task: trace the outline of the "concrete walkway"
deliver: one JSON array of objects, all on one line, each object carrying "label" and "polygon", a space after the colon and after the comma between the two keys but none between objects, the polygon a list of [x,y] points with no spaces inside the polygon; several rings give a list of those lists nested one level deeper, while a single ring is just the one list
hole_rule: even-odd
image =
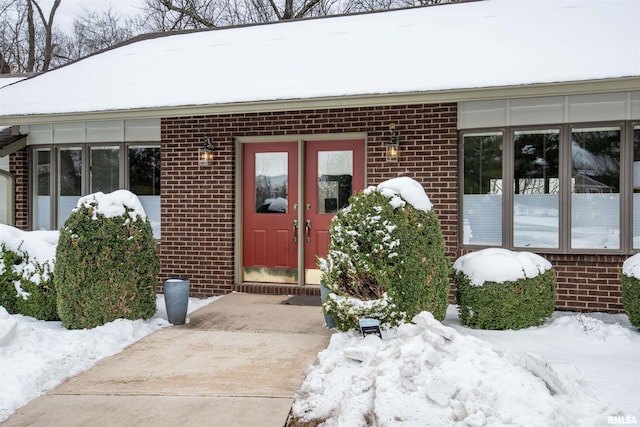
[{"label": "concrete walkway", "polygon": [[325,328],[321,308],[317,306],[283,304],[289,297],[235,293],[228,295],[189,315],[189,324],[161,329],[128,347],[123,352],[98,362],[92,369],[70,379],[58,387],[20,409],[3,423],[1,427],[20,426],[222,426],[283,426],[293,401],[293,395],[304,379],[306,368],[315,362],[317,353],[327,346],[331,332]]}]

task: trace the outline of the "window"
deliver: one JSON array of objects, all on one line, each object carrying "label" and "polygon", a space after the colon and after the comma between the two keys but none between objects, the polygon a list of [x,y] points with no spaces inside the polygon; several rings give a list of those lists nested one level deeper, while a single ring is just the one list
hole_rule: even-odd
[{"label": "window", "polygon": [[160,238],[160,148],[147,146],[129,146],[128,152],[129,190],[138,196],[151,223],[155,238]]},{"label": "window", "polygon": [[518,249],[540,249],[559,252],[629,251],[640,247],[640,125],[625,124],[567,125],[540,127],[507,127],[503,130],[465,131],[461,132],[462,172],[462,243],[466,245],[497,246]]},{"label": "window", "polygon": [[503,139],[501,132],[465,134],[463,140],[464,171],[463,222],[463,238],[465,244],[493,246],[499,246],[502,242],[502,152]]},{"label": "window", "polygon": [[559,200],[560,186],[558,162],[559,158],[559,130],[555,129],[548,130],[514,131],[513,180],[513,247],[559,248]]},{"label": "window", "polygon": [[51,148],[33,148],[33,168],[32,225],[34,229],[60,228],[76,206],[79,198],[84,195],[100,191],[106,194],[121,188],[128,189],[138,196],[150,220],[155,238],[160,238],[160,146],[127,144],[109,145],[94,145],[82,144],[70,146],[62,145]]},{"label": "window", "polygon": [[640,125],[636,125],[634,128],[633,137],[633,160],[634,158],[632,173],[633,199],[633,240],[632,247],[635,249],[640,249]]},{"label": "window", "polygon": [[580,128],[571,130],[571,247],[582,249],[620,249],[620,142],[621,132],[620,128]]},{"label": "window", "polygon": [[50,162],[50,149],[39,149],[34,151],[34,169],[33,186],[35,193],[33,199],[33,222],[35,230],[49,229],[51,222],[51,209]]},{"label": "window", "polygon": [[58,150],[58,166],[57,183],[59,191],[57,216],[58,220],[57,224],[57,228],[61,227],[76,206],[79,198],[83,195],[82,184],[82,148],[76,147],[65,147]]}]

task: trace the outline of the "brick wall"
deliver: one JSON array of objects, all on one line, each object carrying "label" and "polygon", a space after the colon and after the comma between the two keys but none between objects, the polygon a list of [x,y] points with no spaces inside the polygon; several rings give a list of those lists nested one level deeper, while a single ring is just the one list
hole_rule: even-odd
[{"label": "brick wall", "polygon": [[[367,185],[372,185],[386,179],[406,174],[423,184],[433,203],[442,225],[447,246],[447,254],[452,261],[467,251],[457,247],[457,193],[458,189],[456,111],[456,104],[437,104],[319,110],[168,118],[161,121],[162,149],[162,239],[159,246],[162,266],[161,279],[173,276],[187,276],[191,278],[193,296],[203,297],[231,292],[234,288],[234,203],[235,155],[233,138],[247,136],[359,133],[367,133]],[[590,311],[595,310],[622,311],[619,276],[622,263],[627,257],[622,255],[568,255],[539,253],[553,263],[558,276],[557,308],[563,310]],[[29,230],[28,151],[23,150],[10,156],[10,170],[16,178],[16,227]],[[219,150],[213,165],[198,166],[198,148],[204,136],[211,136]],[[385,146],[390,136],[388,126],[395,122],[400,138],[400,157],[398,163],[386,163]],[[247,285],[237,290],[281,294],[310,294],[318,291],[288,286],[265,286]]]},{"label": "brick wall", "polygon": [[25,230],[29,229],[28,210],[29,187],[28,182],[28,151],[25,149],[10,155],[9,165],[10,171],[15,177],[15,227]]},{"label": "brick wall", "polygon": [[[457,238],[457,159],[456,104],[436,104],[336,109],[168,118],[161,121],[162,149],[162,238],[160,247],[162,271],[161,278],[184,275],[190,277],[194,296],[205,296],[229,292],[233,289],[234,255],[234,163],[235,155],[233,138],[252,136],[276,136],[310,134],[318,135],[354,132],[367,134],[367,185],[376,184],[383,180],[406,174],[423,184],[435,207],[443,226],[449,256],[454,257]],[[204,136],[211,136],[218,149],[214,165],[198,166],[198,148]],[[389,126],[395,124],[400,137],[400,157],[397,163],[387,163],[385,145],[390,137]],[[272,286],[261,288],[269,293],[279,293],[283,290]],[[297,293],[296,289],[288,287],[286,293]],[[257,290],[253,287],[241,290]]]},{"label": "brick wall", "polygon": [[[229,292],[234,289],[234,160],[235,156],[233,138],[251,136],[276,136],[310,134],[336,134],[354,132],[367,133],[367,185],[377,184],[383,180],[403,175],[410,176],[422,184],[432,201],[442,224],[449,258],[453,261],[468,250],[459,249],[457,241],[458,207],[456,104],[436,104],[298,111],[173,118],[162,119],[162,216],[163,222],[161,250],[162,276],[185,275],[191,278],[193,296],[206,296]],[[591,311],[595,310],[622,311],[619,272],[625,256],[541,254],[554,264],[558,279],[557,308],[562,310]],[[316,289],[272,285],[262,286],[251,284],[235,288],[242,291],[282,294],[302,294],[317,293]],[[199,166],[197,160],[198,147],[204,136],[211,136],[219,150],[213,165]],[[389,126],[395,122],[400,138],[400,155],[398,163],[386,162],[385,145],[390,137]]]}]

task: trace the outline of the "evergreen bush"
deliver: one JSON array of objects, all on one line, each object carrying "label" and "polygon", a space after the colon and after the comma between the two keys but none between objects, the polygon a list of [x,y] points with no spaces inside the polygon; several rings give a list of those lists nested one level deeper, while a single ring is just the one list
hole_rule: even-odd
[{"label": "evergreen bush", "polygon": [[[121,190],[105,196],[100,193],[88,197],[81,201],[62,227],[57,248],[54,278],[57,291],[58,311],[64,327],[74,329],[95,327],[119,318],[132,319],[149,319],[156,311],[156,290],[159,262],[156,245],[148,219],[140,214],[141,207],[137,210],[125,204],[118,215],[104,215],[105,209],[99,208],[98,203],[106,203],[103,198],[125,191]],[[134,197],[137,206],[140,201],[127,191],[129,198]]]},{"label": "evergreen bush", "polygon": [[20,248],[12,251],[4,243],[0,247],[1,260],[0,265],[0,303],[10,314],[21,314],[41,320],[59,320],[56,304],[56,294],[52,272],[53,268],[51,262],[40,262],[30,257],[28,253]]},{"label": "evergreen bush", "polygon": [[[497,281],[488,280],[480,284],[474,284],[466,273],[460,270],[456,262],[454,266],[454,281],[456,285],[456,299],[459,306],[459,316],[463,324],[475,328],[499,330],[510,329],[520,329],[528,327],[541,325],[553,313],[556,297],[556,273],[551,267],[533,277],[522,278],[517,280]],[[484,268],[491,269],[492,265],[488,262]]]},{"label": "evergreen bush", "polygon": [[[350,197],[350,205],[339,211],[334,218],[329,229],[330,242],[327,260],[321,259],[317,263],[323,272],[322,283],[330,292],[327,302],[323,306],[323,310],[334,317],[338,329],[343,331],[359,328],[359,319],[364,317],[378,319],[382,325],[392,326],[411,319],[421,311],[429,311],[438,319],[443,320],[448,304],[449,283],[448,278],[450,265],[445,256],[444,240],[438,219],[433,209],[418,209],[395,193],[371,187]],[[414,180],[410,182],[419,186]]]},{"label": "evergreen bush", "polygon": [[640,329],[640,278],[637,277],[640,272],[640,254],[637,254],[627,260],[623,265],[623,271],[620,277],[622,294],[622,301],[623,307],[632,325],[639,329]]}]

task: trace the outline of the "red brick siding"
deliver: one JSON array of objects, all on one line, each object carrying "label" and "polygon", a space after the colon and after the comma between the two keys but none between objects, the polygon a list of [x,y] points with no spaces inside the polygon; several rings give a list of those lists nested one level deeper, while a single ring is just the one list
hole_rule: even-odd
[{"label": "red brick siding", "polygon": [[[367,134],[367,185],[377,184],[382,180],[406,174],[423,184],[433,203],[443,225],[449,256],[454,256],[457,239],[457,157],[456,104],[436,104],[318,110],[166,118],[161,121],[162,149],[162,187],[161,191],[162,237],[160,248],[163,278],[178,275],[190,276],[193,296],[204,296],[229,292],[233,289],[234,247],[234,162],[235,156],[233,138],[251,136],[278,136],[308,134],[337,134],[354,132]],[[214,165],[198,166],[198,148],[204,136],[210,136],[219,149]],[[395,122],[400,138],[400,160],[396,163],[386,163],[385,143],[390,139],[389,126]],[[263,292],[280,293],[273,286],[260,287]],[[288,293],[309,291],[292,289],[286,289]]]},{"label": "red brick siding", "polygon": [[29,230],[28,210],[29,202],[28,203],[29,196],[28,151],[25,149],[10,155],[9,163],[10,171],[14,176],[15,180],[15,226],[20,229]]},{"label": "red brick siding", "polygon": [[627,257],[611,255],[578,255],[540,254],[552,263],[557,274],[557,302],[556,307],[560,310],[585,311],[604,311],[619,312],[623,311],[621,301],[620,275],[622,264]]}]

